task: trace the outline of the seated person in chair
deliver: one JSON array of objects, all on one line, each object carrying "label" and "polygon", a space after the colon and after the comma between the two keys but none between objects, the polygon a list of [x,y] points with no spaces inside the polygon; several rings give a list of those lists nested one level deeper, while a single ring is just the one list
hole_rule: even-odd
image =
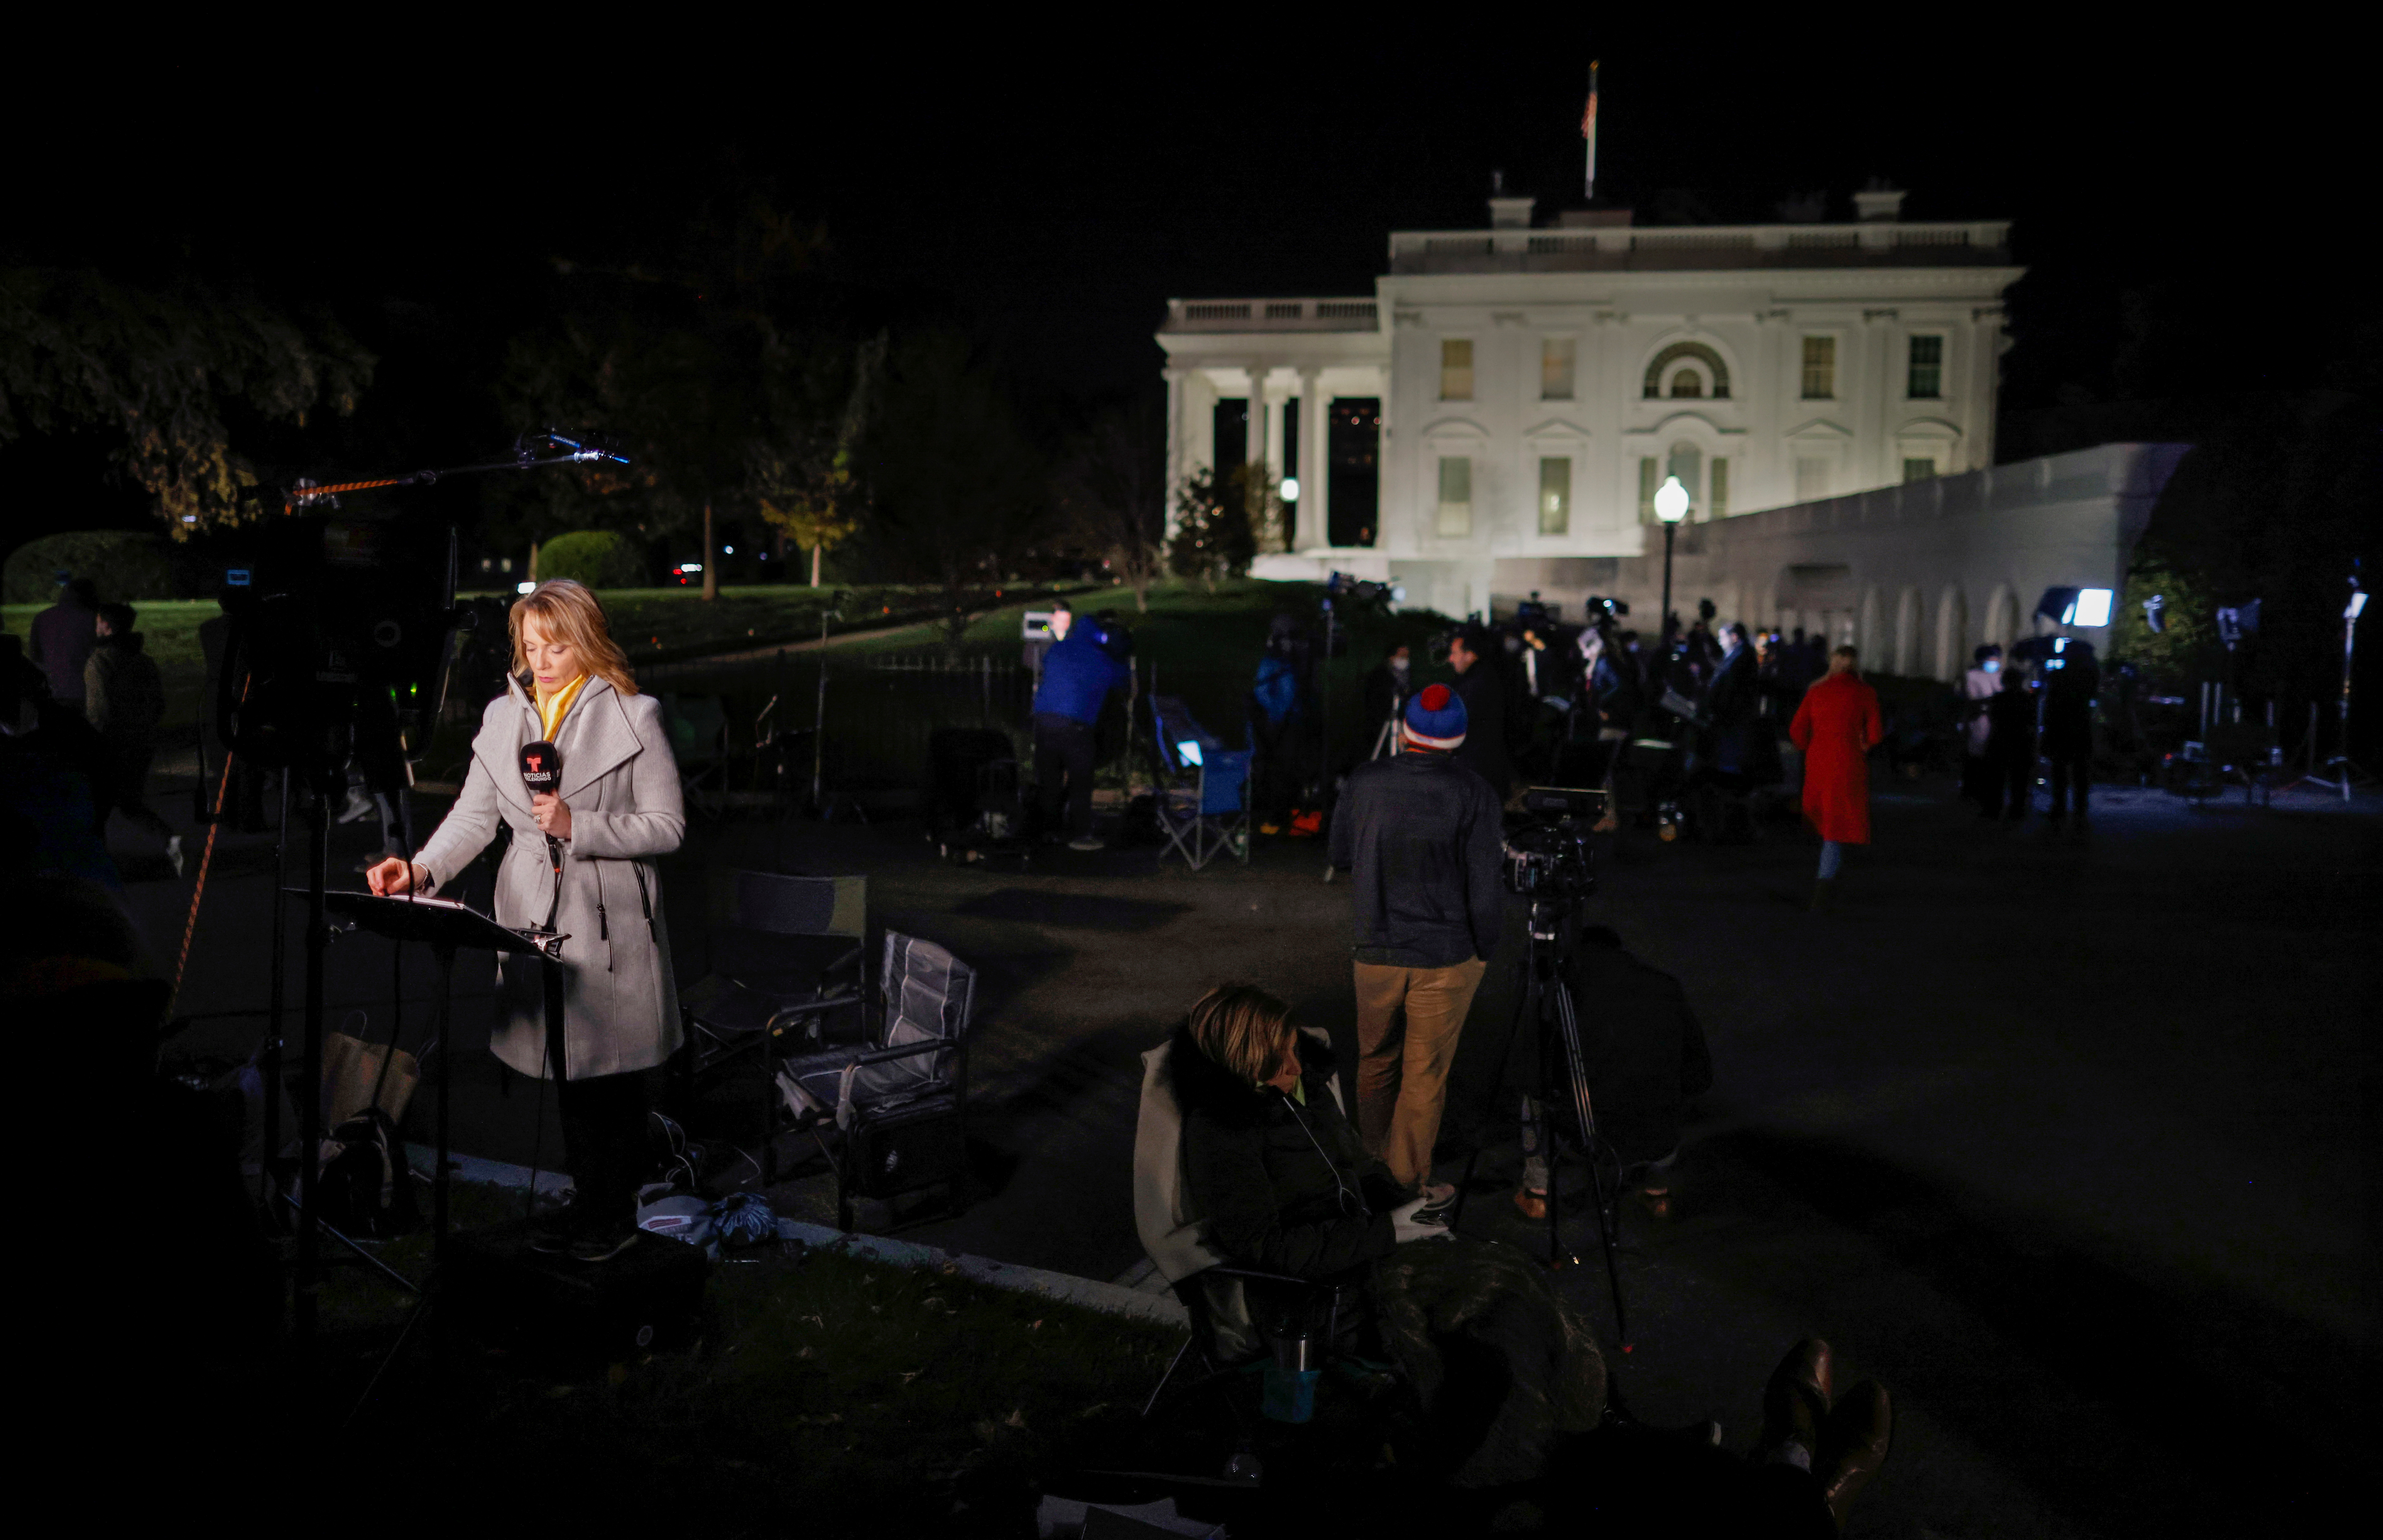
[{"label": "seated person in chair", "polygon": [[1167,1065],[1182,1116],[1180,1157],[1187,1195],[1210,1243],[1234,1266],[1317,1281],[1362,1280],[1385,1346],[1421,1403],[1422,1458],[1460,1486],[1497,1485],[1536,1477],[1559,1434],[1587,1432],[1603,1409],[1606,1378],[1593,1338],[1536,1266],[1511,1247],[1454,1238],[1430,1196],[1398,1204],[1399,1189],[1382,1163],[1367,1154],[1333,1093],[1329,1050],[1292,1029],[1285,1004],[1251,985],[1228,985],[1208,992],[1179,1029]]},{"label": "seated person in chair", "polygon": [[1229,985],[1209,991],[1179,1029],[1169,1067],[1183,1116],[1182,1158],[1186,1190],[1211,1242],[1238,1266],[1318,1281],[1333,1278],[1389,1254],[1400,1239],[1445,1232],[1438,1225],[1414,1222],[1418,1204],[1404,1204],[1385,1165],[1366,1152],[1329,1087],[1334,1059],[1328,1049],[1294,1030],[1282,1004],[1250,985]]}]

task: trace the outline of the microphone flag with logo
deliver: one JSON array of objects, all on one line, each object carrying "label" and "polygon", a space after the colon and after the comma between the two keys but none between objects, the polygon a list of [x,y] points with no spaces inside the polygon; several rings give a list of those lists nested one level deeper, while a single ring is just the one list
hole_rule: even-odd
[{"label": "microphone flag with logo", "polygon": [[525,788],[534,795],[543,793],[558,794],[562,767],[562,757],[553,744],[543,740],[524,745],[519,751],[519,766]]}]

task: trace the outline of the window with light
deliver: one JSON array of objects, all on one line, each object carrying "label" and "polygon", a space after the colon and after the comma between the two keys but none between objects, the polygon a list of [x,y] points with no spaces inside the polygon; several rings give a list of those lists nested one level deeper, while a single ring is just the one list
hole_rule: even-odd
[{"label": "window with light", "polygon": [[1474,344],[1470,339],[1444,339],[1441,343],[1441,361],[1439,399],[1443,400],[1471,400],[1474,396]]},{"label": "window with light", "polygon": [[1802,400],[1832,400],[1834,395],[1835,361],[1835,338],[1823,336],[1807,336],[1802,340]]},{"label": "window with light", "polygon": [[1569,400],[1574,398],[1575,340],[1571,338],[1547,338],[1542,341],[1542,368],[1541,399],[1547,400]]},{"label": "window with light", "polygon": [[1572,460],[1568,457],[1547,457],[1539,460],[1539,501],[1538,530],[1542,536],[1562,536],[1568,534]]}]

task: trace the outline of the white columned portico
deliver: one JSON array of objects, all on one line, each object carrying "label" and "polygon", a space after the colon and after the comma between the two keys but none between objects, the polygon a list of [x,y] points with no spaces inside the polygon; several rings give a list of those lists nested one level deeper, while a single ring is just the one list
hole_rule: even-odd
[{"label": "white columned portico", "polygon": [[1270,463],[1271,458],[1268,431],[1270,421],[1266,400],[1266,380],[1270,366],[1263,363],[1253,363],[1248,367],[1247,427],[1245,460],[1251,463]]},{"label": "white columned portico", "polygon": [[1188,370],[1171,367],[1164,370],[1167,396],[1165,421],[1167,434],[1163,487],[1166,532],[1171,536],[1175,531],[1179,514],[1178,489],[1192,469],[1188,460],[1192,443],[1189,419],[1191,392],[1187,388]]},{"label": "white columned portico", "polygon": [[1299,462],[1295,472],[1301,487],[1293,550],[1322,549],[1328,542],[1326,476],[1327,418],[1323,395],[1320,368],[1303,368],[1299,372],[1300,398]]}]

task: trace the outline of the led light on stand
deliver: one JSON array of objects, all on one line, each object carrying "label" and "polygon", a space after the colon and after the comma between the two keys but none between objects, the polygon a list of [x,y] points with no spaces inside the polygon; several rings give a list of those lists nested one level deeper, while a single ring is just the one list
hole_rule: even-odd
[{"label": "led light on stand", "polygon": [[526,595],[532,593],[537,585],[535,581],[524,581],[517,584],[515,592],[519,595]]},{"label": "led light on stand", "polygon": [[722,548],[723,554],[732,555],[735,553],[735,548],[731,545],[725,545]]},{"label": "led light on stand", "polygon": [[1177,744],[1179,755],[1186,764],[1195,768],[1204,766],[1202,748],[1197,740],[1184,740]]},{"label": "led light on stand", "polygon": [[2069,623],[2085,627],[2101,627],[2110,624],[2114,590],[2095,588],[2083,588],[2079,591],[2070,612]]}]

